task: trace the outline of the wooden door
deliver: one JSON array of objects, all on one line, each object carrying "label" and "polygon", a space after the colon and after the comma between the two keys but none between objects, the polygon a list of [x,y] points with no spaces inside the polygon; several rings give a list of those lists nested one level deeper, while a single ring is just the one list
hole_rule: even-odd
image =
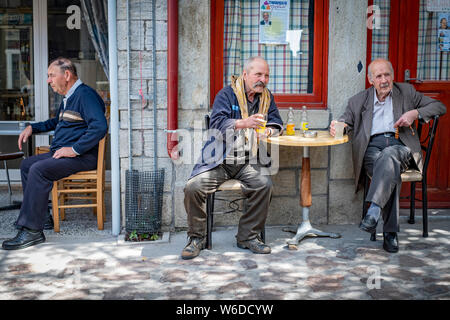
[{"label": "wooden door", "polygon": [[[428,170],[428,208],[450,208],[450,113],[450,51],[440,51],[438,39],[440,12],[427,11],[427,0],[391,0],[390,15],[389,50],[389,58],[394,66],[395,81],[402,82],[408,82],[414,85],[417,90],[444,103],[448,110],[446,114],[440,118],[435,142]],[[402,197],[409,194],[409,182],[402,185]],[[410,207],[406,200],[401,203],[402,207]],[[416,191],[416,197],[421,198],[421,190]],[[421,208],[421,203],[417,201],[417,206]]]}]

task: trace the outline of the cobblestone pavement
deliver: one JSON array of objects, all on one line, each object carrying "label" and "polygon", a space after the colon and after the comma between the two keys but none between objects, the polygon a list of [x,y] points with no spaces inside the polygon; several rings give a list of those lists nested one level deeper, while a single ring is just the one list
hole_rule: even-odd
[{"label": "cobblestone pavement", "polygon": [[431,220],[429,238],[421,238],[421,222],[414,225],[402,224],[399,236],[400,250],[398,254],[389,254],[382,249],[381,233],[376,242],[369,241],[369,234],[362,232],[354,225],[329,225],[319,226],[322,230],[342,233],[341,239],[319,238],[308,238],[301,241],[297,250],[287,250],[286,241],[293,235],[283,231],[281,227],[269,227],[266,231],[266,241],[272,248],[271,255],[256,255],[238,248],[235,240],[236,228],[220,228],[213,233],[213,250],[203,250],[197,259],[185,261],[180,258],[180,253],[186,242],[186,232],[172,233],[167,243],[121,244],[116,237],[109,235],[99,235],[88,238],[62,237],[46,230],[47,242],[37,246],[17,251],[0,250],[0,299],[14,300],[25,299],[231,299],[409,299],[450,299],[450,219]]}]

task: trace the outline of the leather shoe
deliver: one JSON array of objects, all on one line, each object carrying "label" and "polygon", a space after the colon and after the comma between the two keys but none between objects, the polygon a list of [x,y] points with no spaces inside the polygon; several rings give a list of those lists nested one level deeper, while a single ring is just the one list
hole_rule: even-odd
[{"label": "leather shoe", "polygon": [[259,237],[250,240],[242,241],[237,241],[237,246],[240,248],[244,249],[248,249],[254,253],[259,254],[270,254],[271,252],[271,248],[263,242],[262,241]]},{"label": "leather shoe", "polygon": [[367,232],[372,233],[375,231],[376,231],[377,224],[378,222],[375,218],[370,215],[366,215],[362,221],[361,222],[359,226],[360,229]]},{"label": "leather shoe", "polygon": [[190,237],[188,243],[184,249],[182,250],[181,257],[186,260],[188,259],[192,259],[198,256],[199,255],[201,250],[205,248],[206,243],[206,239],[205,237],[199,238],[201,237]]},{"label": "leather shoe", "polygon": [[8,250],[16,250],[26,248],[46,241],[43,231],[37,230],[39,231],[31,230],[23,227],[13,239],[5,240],[2,245],[3,249]]},{"label": "leather shoe", "polygon": [[391,253],[395,253],[399,251],[398,242],[397,232],[384,232],[383,234],[384,238],[383,245],[384,250]]}]

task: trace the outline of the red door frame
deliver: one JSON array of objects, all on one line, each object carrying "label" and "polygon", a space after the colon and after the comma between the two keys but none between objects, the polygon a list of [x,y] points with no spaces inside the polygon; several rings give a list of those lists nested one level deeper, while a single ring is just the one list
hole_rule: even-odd
[{"label": "red door frame", "polygon": [[[288,107],[301,108],[304,104],[310,109],[327,109],[327,94],[328,54],[328,22],[329,0],[316,0],[314,10],[314,36],[313,93],[297,95],[291,94],[274,94],[278,108],[288,108]],[[211,47],[210,70],[210,105],[212,106],[215,96],[223,87],[223,50],[224,14],[224,0],[211,1]]]}]

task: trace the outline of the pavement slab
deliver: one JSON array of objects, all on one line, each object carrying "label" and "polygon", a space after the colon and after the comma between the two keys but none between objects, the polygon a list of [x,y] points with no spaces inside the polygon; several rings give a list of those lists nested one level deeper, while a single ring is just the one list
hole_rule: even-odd
[{"label": "pavement slab", "polygon": [[[197,258],[190,260],[181,260],[180,253],[186,243],[186,232],[171,232],[168,243],[119,244],[119,240],[107,231],[85,235],[56,234],[52,231],[46,231],[47,241],[43,244],[17,251],[0,250],[0,299],[20,300],[24,299],[41,300],[142,300],[234,300],[247,299],[294,300],[298,299],[313,300],[361,299],[366,300],[405,300],[418,299],[433,300],[450,300],[450,219],[437,219],[430,222],[429,238],[421,237],[421,222],[414,225],[402,224],[399,235],[400,251],[396,254],[387,253],[382,248],[382,234],[378,233],[378,241],[371,242],[367,233],[360,231],[356,225],[322,225],[317,227],[325,231],[341,233],[342,237],[338,239],[312,237],[303,239],[295,250],[288,250],[287,242],[293,235],[282,230],[287,226],[267,226],[265,239],[272,249],[272,254],[259,255],[237,247],[235,236],[237,232],[237,227],[222,227],[215,230],[212,250],[202,250]],[[0,242],[9,236],[0,234]]]}]

